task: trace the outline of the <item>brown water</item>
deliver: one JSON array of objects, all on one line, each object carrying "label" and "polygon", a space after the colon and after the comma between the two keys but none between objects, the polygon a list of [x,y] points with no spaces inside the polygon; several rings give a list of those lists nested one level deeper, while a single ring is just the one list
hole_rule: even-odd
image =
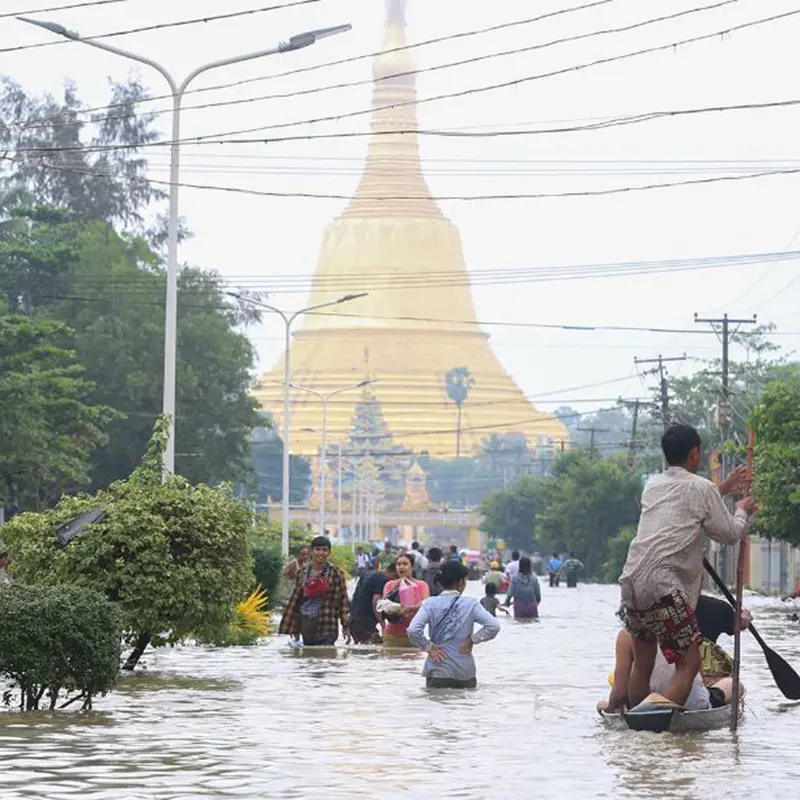
[{"label": "brown water", "polygon": [[[337,658],[286,653],[283,637],[254,648],[222,649],[183,647],[148,654],[146,670],[123,680],[118,692],[97,701],[93,714],[26,715],[0,712],[0,798],[383,798],[704,798],[795,798],[800,779],[800,708],[786,703],[772,684],[761,653],[749,635],[744,638],[743,678],[748,690],[748,711],[736,738],[726,731],[681,736],[606,732],[593,711],[597,700],[607,692],[606,679],[612,663],[617,587],[585,585],[575,590],[545,588],[539,623],[506,622],[497,640],[476,648],[480,685],[476,691],[427,693],[421,685],[421,656],[342,652]],[[800,625],[786,620],[787,607],[759,598],[747,599],[764,638],[796,666],[800,668]]]}]

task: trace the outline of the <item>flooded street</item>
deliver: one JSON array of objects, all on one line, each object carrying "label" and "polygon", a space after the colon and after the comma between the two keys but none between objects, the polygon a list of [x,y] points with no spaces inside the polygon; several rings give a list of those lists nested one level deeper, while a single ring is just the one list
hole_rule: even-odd
[{"label": "flooded street", "polygon": [[[745,633],[742,676],[748,690],[748,709],[736,740],[726,731],[680,736],[605,732],[598,722],[594,703],[608,692],[606,679],[612,665],[617,587],[607,586],[550,589],[543,585],[542,620],[526,624],[506,620],[496,640],[476,648],[479,685],[476,691],[427,693],[420,675],[422,656],[343,651],[335,658],[285,652],[283,636],[259,647],[220,649],[185,647],[147,653],[146,670],[121,680],[119,691],[96,702],[93,714],[25,715],[0,713],[3,765],[0,798],[306,798],[449,797],[456,798],[595,797],[680,798],[794,798],[800,778],[797,744],[800,739],[800,708],[783,703],[753,637]],[[787,607],[762,598],[746,598],[760,632],[795,667],[800,666],[800,624],[787,621]]]}]

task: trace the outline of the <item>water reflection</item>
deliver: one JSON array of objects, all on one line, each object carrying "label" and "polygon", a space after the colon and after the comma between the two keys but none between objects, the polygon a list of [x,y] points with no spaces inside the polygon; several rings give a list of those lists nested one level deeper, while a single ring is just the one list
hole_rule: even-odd
[{"label": "water reflection", "polygon": [[[426,691],[421,673],[423,657],[415,653],[382,653],[376,650],[288,651],[280,641],[264,647],[215,650],[191,647],[162,650],[147,656],[148,670],[122,680],[118,691],[98,701],[92,714],[25,715],[0,712],[0,742],[4,764],[0,798],[232,798],[373,798],[396,794],[405,798],[617,798],[778,798],[795,796],[800,769],[795,753],[800,733],[800,704],[785,703],[773,685],[761,651],[751,637],[745,637],[743,673],[750,708],[735,739],[726,731],[682,736],[616,733],[602,729],[593,707],[607,689],[606,678],[612,664],[617,594],[615,587],[582,586],[575,590],[545,588],[540,620],[535,626],[504,619],[498,639],[477,647],[478,689]],[[785,608],[763,598],[747,598],[763,638],[795,666],[800,666],[800,626],[787,622]]]}]

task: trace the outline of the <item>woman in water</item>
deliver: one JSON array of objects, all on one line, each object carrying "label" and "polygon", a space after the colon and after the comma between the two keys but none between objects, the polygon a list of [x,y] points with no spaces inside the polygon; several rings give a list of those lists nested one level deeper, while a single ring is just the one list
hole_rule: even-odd
[{"label": "woman in water", "polygon": [[406,648],[413,647],[408,638],[407,631],[411,621],[425,599],[431,595],[428,585],[425,581],[414,578],[414,557],[410,554],[403,553],[397,557],[395,563],[398,579],[387,582],[383,591],[384,599],[399,589],[400,619],[392,621],[387,620],[384,630],[383,641],[385,646],[395,648]]},{"label": "woman in water", "polygon": [[[429,654],[422,671],[428,688],[473,688],[477,685],[475,661],[472,652],[474,645],[495,638],[501,627],[499,620],[489,614],[476,598],[461,596],[466,586],[467,568],[456,562],[449,562],[443,565],[438,581],[443,588],[442,594],[425,602],[412,621],[408,629],[408,640]],[[481,626],[479,630],[473,633],[474,624]],[[424,635],[428,625],[430,639]]]},{"label": "woman in water", "polygon": [[505,604],[507,606],[514,600],[514,615],[516,619],[523,618],[538,618],[538,606],[542,599],[540,586],[537,577],[532,574],[532,564],[529,557],[521,557],[519,564],[519,573],[515,575],[507,592]]}]

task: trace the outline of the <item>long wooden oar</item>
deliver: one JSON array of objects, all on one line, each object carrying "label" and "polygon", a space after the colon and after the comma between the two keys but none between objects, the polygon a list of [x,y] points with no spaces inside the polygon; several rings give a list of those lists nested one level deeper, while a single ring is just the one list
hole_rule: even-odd
[{"label": "long wooden oar", "polygon": [[[739,543],[737,563],[735,603],[734,608],[734,651],[732,681],[732,712],[730,720],[730,731],[735,733],[738,727],[740,701],[741,635],[741,618],[743,599],[745,561],[747,554],[747,538],[745,537]],[[749,497],[752,481],[752,467],[755,435],[752,426],[748,432],[747,465],[746,470],[745,495]]]},{"label": "long wooden oar", "polygon": [[[773,677],[778,688],[787,699],[794,700],[800,700],[800,675],[779,655],[770,648],[764,641],[752,624],[748,628],[762,649]],[[703,566],[728,602],[735,607],[735,598],[706,558]]]}]

